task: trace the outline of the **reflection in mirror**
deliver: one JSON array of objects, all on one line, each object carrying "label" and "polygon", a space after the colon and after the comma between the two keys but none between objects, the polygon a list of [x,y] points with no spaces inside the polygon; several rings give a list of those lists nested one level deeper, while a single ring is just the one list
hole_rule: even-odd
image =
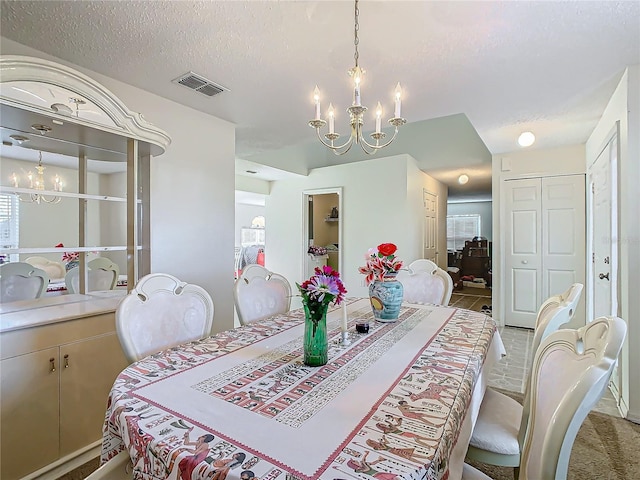
[{"label": "reflection in mirror", "polygon": [[[49,249],[61,244],[69,248],[79,246],[78,230],[80,199],[64,195],[78,192],[78,159],[46,152],[43,156],[45,190],[53,190],[55,179],[59,181],[63,195],[54,203],[32,202],[29,193],[16,194],[5,192],[0,193],[0,225],[1,229],[0,262],[13,261],[24,261],[37,253],[5,254],[2,250],[12,248]],[[121,251],[108,252],[109,257],[118,264],[121,271],[126,272],[126,201],[126,162],[87,161],[87,194],[120,198],[124,201],[102,201],[95,199],[87,199],[87,236],[84,243],[88,246],[123,247]],[[34,174],[39,152],[21,147],[3,145],[0,151],[1,173],[0,186],[13,187],[17,178],[21,188],[29,188],[29,173]],[[36,254],[52,262],[64,262],[62,253],[40,252]],[[97,257],[97,253],[88,253],[87,261]]]}]

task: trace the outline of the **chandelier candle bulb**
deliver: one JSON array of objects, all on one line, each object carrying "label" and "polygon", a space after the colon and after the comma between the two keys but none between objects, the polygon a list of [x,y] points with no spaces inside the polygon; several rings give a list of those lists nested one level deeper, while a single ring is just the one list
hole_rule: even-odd
[{"label": "chandelier candle bulb", "polygon": [[354,70],[354,99],[353,104],[360,107],[361,103],[360,85],[361,79],[361,70],[359,67],[355,67]]},{"label": "chandelier candle bulb", "polygon": [[334,108],[332,104],[333,103],[330,103],[328,111],[329,127],[329,133],[332,134],[334,133]]},{"label": "chandelier candle bulb", "polygon": [[398,81],[395,91],[395,108],[394,117],[396,118],[400,118],[401,116],[401,100],[402,90],[399,82]]},{"label": "chandelier candle bulb", "polygon": [[319,120],[321,115],[320,102],[320,93],[318,88],[316,84],[314,91],[315,112],[315,120]]},{"label": "chandelier candle bulb", "polygon": [[381,125],[382,107],[380,102],[378,102],[376,109],[376,128],[375,132],[380,134],[381,130]]}]

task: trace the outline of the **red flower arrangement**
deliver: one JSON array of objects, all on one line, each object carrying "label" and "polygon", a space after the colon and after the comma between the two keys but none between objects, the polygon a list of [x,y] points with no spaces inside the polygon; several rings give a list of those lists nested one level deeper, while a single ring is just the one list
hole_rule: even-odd
[{"label": "red flower arrangement", "polygon": [[366,266],[358,268],[359,272],[366,275],[366,284],[368,285],[375,280],[382,281],[385,276],[394,275],[402,268],[403,262],[396,257],[397,246],[392,243],[384,243],[377,246],[377,250],[373,248],[369,249],[365,257],[366,261]]}]

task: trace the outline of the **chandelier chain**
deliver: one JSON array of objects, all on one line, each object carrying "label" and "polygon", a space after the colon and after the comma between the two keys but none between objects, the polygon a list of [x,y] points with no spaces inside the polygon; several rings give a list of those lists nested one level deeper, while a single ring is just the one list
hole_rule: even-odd
[{"label": "chandelier chain", "polygon": [[359,54],[358,49],[359,40],[358,35],[359,27],[358,16],[359,18],[358,0],[355,0],[355,13],[354,36],[354,41],[355,51],[354,56],[355,62],[355,66],[358,67]]}]

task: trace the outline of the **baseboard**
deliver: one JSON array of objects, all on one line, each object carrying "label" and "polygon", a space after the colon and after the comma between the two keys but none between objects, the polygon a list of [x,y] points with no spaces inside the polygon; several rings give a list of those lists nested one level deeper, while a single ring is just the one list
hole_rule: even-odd
[{"label": "baseboard", "polygon": [[30,480],[34,479],[43,480],[55,480],[93,459],[99,456],[101,451],[101,439],[84,448],[62,458],[22,478],[21,480]]}]

